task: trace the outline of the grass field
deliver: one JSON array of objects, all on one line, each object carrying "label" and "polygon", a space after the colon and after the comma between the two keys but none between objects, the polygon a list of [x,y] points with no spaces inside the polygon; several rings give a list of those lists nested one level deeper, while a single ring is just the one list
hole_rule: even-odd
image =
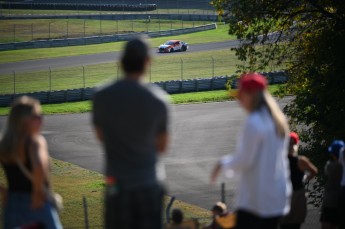
[{"label": "grass field", "polygon": [[[171,102],[174,104],[180,104],[199,103],[214,102],[218,102],[230,100],[234,98],[235,91],[230,92],[225,90],[216,90],[218,91],[195,92],[191,93],[175,94],[171,95]],[[82,101],[80,102],[74,102],[58,104],[48,104],[42,105],[44,115],[58,114],[79,113],[91,112],[91,101]],[[279,91],[284,91],[285,85],[269,85],[269,91],[274,95]],[[6,115],[10,112],[8,107],[0,107],[0,115]],[[282,96],[285,95],[281,93],[278,95]]]},{"label": "grass field", "polygon": [[[116,42],[110,43],[82,46],[61,47],[55,48],[29,49],[20,50],[4,51],[0,52],[0,63],[16,62],[20,61],[59,57],[72,56],[82,55],[87,54],[93,54],[107,52],[113,52],[122,50],[124,42]],[[189,34],[174,36],[163,37],[150,39],[152,47],[156,47],[161,44],[167,40],[172,39],[179,39],[187,42],[192,45],[197,44],[213,42],[218,42],[235,39],[235,37],[228,35],[228,25],[218,25],[217,29]]]},{"label": "grass field", "polygon": [[146,20],[95,20],[73,19],[32,19],[28,20],[0,20],[0,43],[15,42],[52,39],[59,39],[81,37],[100,35],[120,34],[157,31],[186,28],[207,24],[212,22],[199,21],[162,20],[153,19],[149,22]]},{"label": "grass field", "polygon": [[[103,202],[104,180],[102,175],[98,173],[84,169],[72,164],[53,159],[52,160],[52,179],[54,191],[55,191],[62,195],[64,199],[64,209],[60,215],[64,228],[84,228],[84,217],[82,197],[85,196],[88,203],[90,229],[103,226]],[[197,206],[182,202],[178,200],[174,202],[173,208],[179,208],[184,211],[186,218],[202,218],[202,222],[207,222],[210,217],[210,212]],[[5,179],[2,168],[0,166],[0,183],[5,184]],[[2,218],[2,212],[0,207],[0,218]],[[170,200],[167,196],[166,201]],[[2,225],[0,222],[0,229]]]},{"label": "grass field", "polygon": [[[119,78],[121,75],[117,63],[108,63],[102,64],[84,66],[84,72],[82,67],[74,67],[55,69],[51,69],[51,74],[48,68],[44,71],[20,73],[13,75],[0,75],[0,94],[36,92],[35,91],[57,90],[88,87],[92,87],[109,80]],[[153,82],[172,80],[199,78],[208,78],[214,76],[230,75],[235,72],[238,61],[233,51],[227,50],[211,51],[175,54],[176,55],[162,54],[158,57],[154,58],[151,68],[146,75],[146,80]]]}]

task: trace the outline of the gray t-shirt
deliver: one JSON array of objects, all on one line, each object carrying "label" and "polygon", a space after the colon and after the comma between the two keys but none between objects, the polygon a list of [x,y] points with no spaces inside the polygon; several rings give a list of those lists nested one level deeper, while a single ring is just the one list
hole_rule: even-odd
[{"label": "gray t-shirt", "polygon": [[144,84],[138,81],[120,80],[98,91],[94,96],[93,109],[93,124],[102,130],[104,137],[104,144],[106,155],[106,175],[110,176],[114,176],[120,181],[128,185],[138,185],[156,182],[156,175],[155,166],[157,158],[156,137],[162,133],[167,132],[168,124],[168,106],[166,100],[167,96],[165,92],[156,86],[149,84]]}]

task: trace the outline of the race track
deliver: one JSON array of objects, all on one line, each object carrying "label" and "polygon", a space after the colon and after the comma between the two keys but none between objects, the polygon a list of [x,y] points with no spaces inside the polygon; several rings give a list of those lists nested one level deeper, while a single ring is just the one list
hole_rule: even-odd
[{"label": "race track", "polygon": [[[169,152],[162,158],[161,163],[165,168],[167,176],[166,181],[169,195],[176,196],[177,199],[209,209],[215,202],[220,200],[220,182],[226,181],[226,202],[232,210],[234,197],[235,184],[233,179],[225,179],[223,175],[216,186],[211,186],[209,183],[210,172],[214,164],[219,158],[228,153],[233,153],[235,148],[236,139],[245,116],[243,111],[235,101],[229,102],[183,105],[176,105],[172,106],[172,121],[171,130],[172,134]],[[101,147],[95,140],[93,131],[90,124],[90,113],[86,114],[58,115],[46,116],[43,134],[47,138],[51,155],[55,158],[73,163],[85,168],[103,173],[103,153]],[[308,212],[306,222],[301,229],[320,229],[319,218],[319,209],[311,208]],[[6,117],[0,116],[0,130],[4,128]],[[291,98],[284,98],[279,101],[281,106],[284,106]]]},{"label": "race track", "polygon": [[[34,71],[46,70],[50,67],[53,69],[67,67],[88,65],[99,64],[103,63],[116,62],[119,58],[122,52],[105,52],[107,53],[93,54],[76,56],[53,58],[49,58],[37,60],[33,60],[17,62],[6,63],[0,64],[0,74],[12,74],[14,70],[17,73],[23,72]],[[239,45],[239,41],[235,40],[222,42],[212,43],[207,43],[192,45],[190,45],[190,49],[186,52],[198,52],[214,50],[225,50]],[[165,53],[157,53],[157,48],[152,48],[152,52],[155,56],[168,55],[175,55],[184,54],[180,52],[164,54]],[[87,46],[84,47],[87,48]]]},{"label": "race track", "polygon": [[[170,195],[174,195],[178,199],[206,208],[210,208],[214,202],[220,200],[220,185],[212,187],[209,182],[209,176],[212,167],[219,158],[226,154],[234,151],[237,136],[242,122],[245,116],[243,111],[235,101],[228,102],[184,105],[172,105],[171,143],[169,151],[162,159],[162,163],[166,169],[168,190]],[[44,135],[47,139],[52,157],[75,164],[85,168],[103,173],[103,153],[100,145],[96,142],[92,128],[90,124],[90,113],[85,114],[57,115],[45,116]],[[233,180],[227,180],[227,201],[231,201],[234,189]],[[5,117],[0,117],[0,127],[4,126]],[[286,104],[287,99],[283,99],[280,104]]]}]

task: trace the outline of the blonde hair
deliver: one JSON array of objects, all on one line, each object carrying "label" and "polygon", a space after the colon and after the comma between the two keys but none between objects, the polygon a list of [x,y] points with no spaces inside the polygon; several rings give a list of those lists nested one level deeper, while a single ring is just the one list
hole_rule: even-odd
[{"label": "blonde hair", "polygon": [[266,107],[268,110],[272,118],[276,128],[277,135],[283,138],[287,136],[289,132],[289,128],[287,119],[286,117],[275,100],[272,96],[267,90],[263,90],[263,91],[258,92],[255,97],[253,107],[253,111],[261,109],[262,107]]},{"label": "blonde hair", "polygon": [[5,132],[0,142],[0,161],[13,161],[17,157],[18,157],[22,151],[23,153],[25,142],[27,135],[25,127],[23,123],[24,118],[41,112],[41,107],[39,101],[33,98],[26,96],[22,96],[14,101],[12,105],[10,113],[8,118],[7,127]]}]

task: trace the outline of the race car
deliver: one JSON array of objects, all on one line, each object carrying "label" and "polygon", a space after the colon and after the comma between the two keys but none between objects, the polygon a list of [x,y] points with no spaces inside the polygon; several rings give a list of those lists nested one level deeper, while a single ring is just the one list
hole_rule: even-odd
[{"label": "race car", "polygon": [[158,47],[158,52],[163,53],[169,53],[177,51],[187,51],[188,47],[188,44],[185,42],[178,40],[170,40],[166,42]]}]

